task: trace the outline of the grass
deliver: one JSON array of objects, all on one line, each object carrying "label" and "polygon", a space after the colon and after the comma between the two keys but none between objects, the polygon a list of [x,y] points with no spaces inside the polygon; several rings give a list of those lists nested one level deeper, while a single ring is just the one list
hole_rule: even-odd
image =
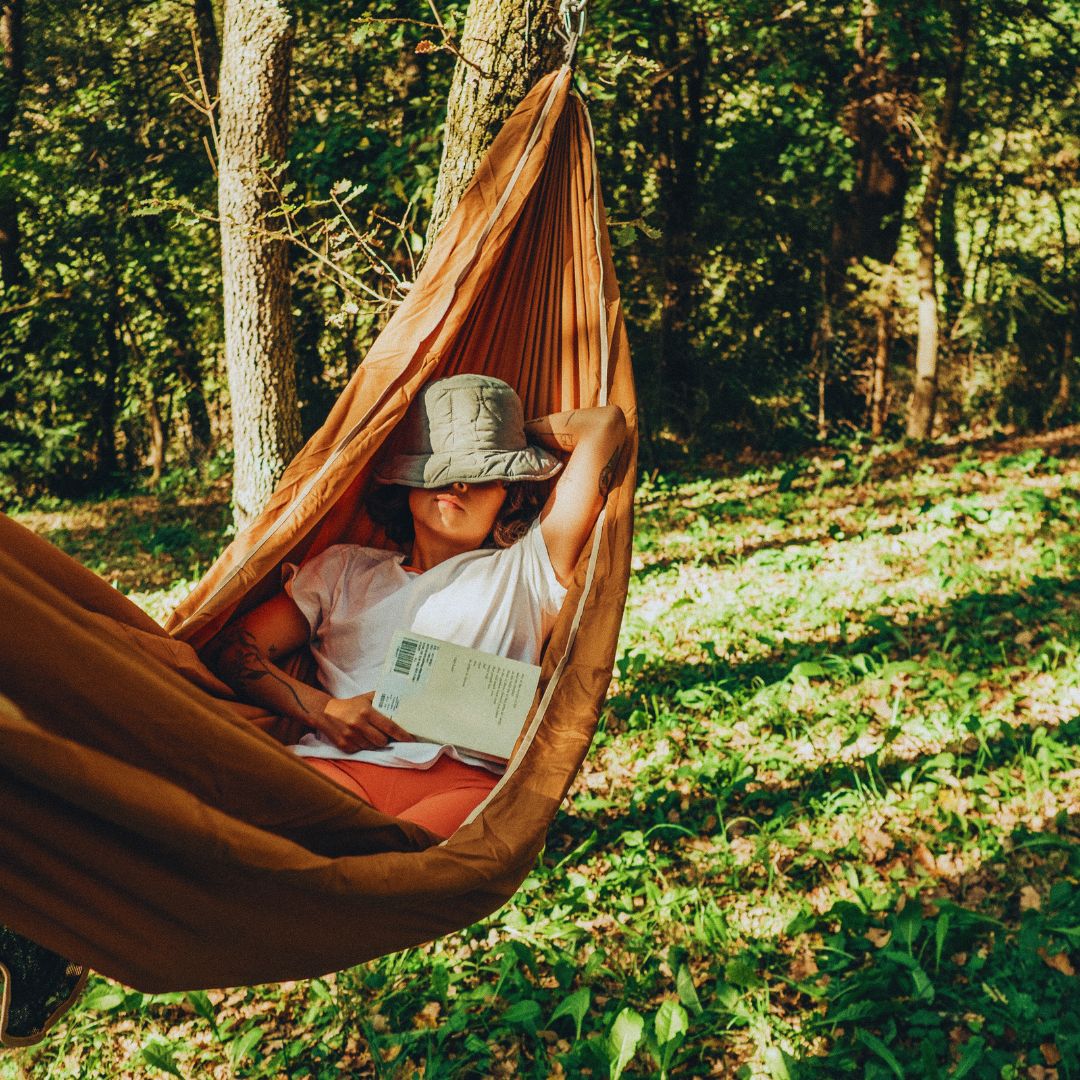
[{"label": "grass", "polygon": [[[305,1077],[632,1076],[782,1078],[1080,1078],[1080,529],[1080,432],[1052,445],[955,446],[928,460],[903,452],[828,455],[743,468],[733,475],[652,476],[641,483],[634,570],[615,680],[592,755],[550,832],[549,845],[516,898],[488,921],[430,945],[312,982],[148,997],[98,978],[81,1005],[42,1047],[0,1058],[0,1077],[137,1076]],[[158,616],[203,566],[224,519],[214,500],[197,507],[80,507],[30,524],[82,553]],[[164,523],[175,530],[152,561],[167,570],[148,577],[146,551]],[[110,523],[108,534],[64,523],[90,514]]]}]

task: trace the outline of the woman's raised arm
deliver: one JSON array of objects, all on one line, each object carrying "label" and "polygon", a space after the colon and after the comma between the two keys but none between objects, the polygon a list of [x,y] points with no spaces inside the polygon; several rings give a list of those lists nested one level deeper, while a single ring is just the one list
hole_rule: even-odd
[{"label": "woman's raised arm", "polygon": [[529,421],[525,430],[531,439],[550,449],[570,455],[540,516],[541,530],[556,574],[563,585],[568,585],[579,557],[613,483],[625,442],[626,424],[622,411],[616,404],[592,408],[567,411]]}]

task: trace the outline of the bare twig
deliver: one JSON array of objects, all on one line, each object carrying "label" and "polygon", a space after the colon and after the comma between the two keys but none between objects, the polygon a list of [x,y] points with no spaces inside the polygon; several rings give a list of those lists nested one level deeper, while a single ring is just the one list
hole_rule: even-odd
[{"label": "bare twig", "polygon": [[448,30],[433,0],[428,0],[428,4],[433,14],[434,23],[417,19],[404,17],[381,17],[368,15],[364,17],[363,21],[388,25],[408,25],[417,26],[423,29],[437,31],[443,40],[438,44],[428,43],[429,49],[421,49],[417,45],[417,52],[444,50],[450,52],[454,57],[475,70],[483,77],[489,77],[489,73],[484,71],[476,62],[466,57],[456,43],[452,32]]},{"label": "bare twig", "polygon": [[217,162],[220,156],[220,149],[215,114],[220,97],[211,98],[204,70],[196,33],[193,27],[190,31],[196,67],[196,76],[193,80],[188,76],[186,66],[175,69],[185,91],[177,93],[173,96],[188,105],[205,118],[210,130],[210,141],[202,135],[202,142],[215,177],[218,175]]}]

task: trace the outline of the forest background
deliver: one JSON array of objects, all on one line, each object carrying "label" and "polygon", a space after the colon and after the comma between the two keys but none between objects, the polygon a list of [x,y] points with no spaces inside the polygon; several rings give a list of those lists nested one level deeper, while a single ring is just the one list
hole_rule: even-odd
[{"label": "forest background", "polygon": [[[954,0],[909,4],[593,2],[576,72],[590,103],[645,424],[633,573],[613,685],[592,752],[519,896],[488,920],[424,947],[318,980],[224,991],[145,995],[96,976],[80,1004],[40,1047],[0,1059],[0,1076],[659,1076],[1068,1078],[1078,1075],[1077,969],[1080,965],[1080,470],[1077,457],[1078,5],[1040,0]],[[99,3],[0,0],[0,503],[162,619],[207,567],[227,538],[234,444],[216,168],[221,168],[216,71],[225,46],[220,7],[207,0]],[[474,60],[463,3],[291,4],[291,78],[283,83],[283,151],[258,169],[267,217],[247,236],[288,250],[288,372],[296,371],[297,440],[315,429],[422,261],[436,203],[444,117],[461,51]],[[530,23],[545,4],[473,0],[473,6]],[[483,34],[497,54],[510,39]]]},{"label": "forest background", "polygon": [[[957,0],[899,6],[742,0],[720,6],[688,0],[626,5],[592,3],[576,64],[592,115],[645,421],[644,464],[652,469],[688,451],[792,451],[827,438],[890,438],[1005,427],[1037,431],[1078,417],[1075,346],[1080,290],[1074,251],[1078,230],[1077,7],[1070,1]],[[45,494],[66,496],[142,483],[205,462],[227,472],[232,435],[225,361],[213,123],[204,106],[216,97],[221,18],[208,0],[74,4],[5,0],[0,139],[0,498],[11,504]],[[295,6],[286,164],[267,162],[266,180],[279,194],[266,230],[291,237],[292,326],[301,435],[313,431],[387,317],[421,255],[439,168],[443,124],[464,4],[300,3]]]}]

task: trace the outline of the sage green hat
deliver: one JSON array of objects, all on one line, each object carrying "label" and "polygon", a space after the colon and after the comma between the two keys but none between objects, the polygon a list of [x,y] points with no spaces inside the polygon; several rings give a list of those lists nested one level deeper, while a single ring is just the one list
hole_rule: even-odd
[{"label": "sage green hat", "polygon": [[548,479],[563,467],[558,457],[526,439],[522,402],[511,386],[497,378],[476,374],[461,374],[431,382],[422,389],[404,417],[382,462],[374,469],[377,482],[421,488],[440,488],[456,482],[479,483],[501,480],[508,482]]}]

